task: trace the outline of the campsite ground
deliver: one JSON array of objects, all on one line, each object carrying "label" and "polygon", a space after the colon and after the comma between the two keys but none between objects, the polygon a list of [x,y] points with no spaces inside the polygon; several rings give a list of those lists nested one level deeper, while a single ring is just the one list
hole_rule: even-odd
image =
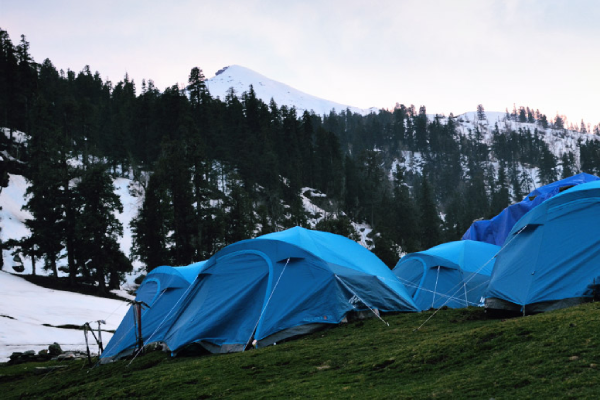
[{"label": "campsite ground", "polygon": [[62,362],[67,368],[38,371],[35,367],[59,365],[59,362],[0,365],[0,392],[3,398],[37,397],[82,398],[120,398],[127,397],[162,398],[475,398],[596,398],[600,390],[600,303],[592,303],[572,308],[533,316],[506,319],[487,319],[482,309],[441,310],[419,330],[415,331],[432,313],[386,315],[389,327],[377,319],[354,322],[271,347],[237,354],[171,358],[160,352],[151,352],[132,361],[126,360],[89,369],[82,361]]}]

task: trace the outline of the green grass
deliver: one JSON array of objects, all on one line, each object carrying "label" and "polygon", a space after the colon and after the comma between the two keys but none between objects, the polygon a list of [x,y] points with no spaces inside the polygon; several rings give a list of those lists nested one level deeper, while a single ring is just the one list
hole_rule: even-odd
[{"label": "green grass", "polygon": [[418,331],[414,331],[431,313],[387,315],[388,326],[376,319],[346,324],[276,346],[236,354],[172,358],[159,351],[136,358],[133,362],[123,361],[90,369],[81,361],[61,362],[70,367],[40,374],[35,372],[35,366],[61,365],[57,362],[0,366],[0,393],[2,398],[241,398],[248,399],[271,398],[390,398],[506,399],[523,398],[599,398],[600,387],[600,303],[592,303],[572,308],[533,316],[508,319],[486,319],[482,309],[440,311]]}]

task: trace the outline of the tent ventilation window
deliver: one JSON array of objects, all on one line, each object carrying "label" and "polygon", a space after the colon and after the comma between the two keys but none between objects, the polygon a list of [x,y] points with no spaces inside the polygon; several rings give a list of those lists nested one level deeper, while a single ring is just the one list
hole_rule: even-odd
[{"label": "tent ventilation window", "polygon": [[571,188],[575,186],[576,185],[566,185],[568,186],[563,186],[559,188],[559,192],[562,192]]}]

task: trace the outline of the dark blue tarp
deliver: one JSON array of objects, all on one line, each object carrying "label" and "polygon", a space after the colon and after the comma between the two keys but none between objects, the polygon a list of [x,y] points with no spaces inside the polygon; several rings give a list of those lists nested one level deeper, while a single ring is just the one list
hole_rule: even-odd
[{"label": "dark blue tarp", "polygon": [[475,221],[463,236],[462,239],[466,240],[468,239],[502,246],[515,223],[528,212],[567,188],[600,179],[598,177],[585,173],[581,173],[574,176],[560,180],[551,184],[543,186],[529,193],[521,202],[511,205],[490,220]]},{"label": "dark blue tarp", "polygon": [[313,324],[336,324],[342,321],[348,312],[375,309],[383,311],[418,311],[416,306],[403,286],[382,261],[364,247],[342,236],[297,227],[232,244],[219,252],[209,260],[184,300],[176,318],[165,338],[168,347],[174,352],[191,343],[199,343],[212,352],[242,351],[253,340],[258,346],[271,344],[274,336],[285,338],[288,331],[290,336]]},{"label": "dark blue tarp", "polygon": [[[206,260],[183,267],[176,267],[162,266],[154,269],[148,274],[136,292],[136,301],[145,303],[142,313],[142,335],[144,344],[148,344],[162,341],[165,334],[169,327],[179,301],[201,270]],[[114,359],[131,354],[137,345],[133,307],[130,307],[121,323],[113,335],[101,357],[104,361]]]},{"label": "dark blue tarp", "polygon": [[456,308],[481,305],[483,295],[486,289],[495,262],[494,256],[500,250],[500,246],[468,240],[445,243],[424,251],[408,254],[401,259],[392,271],[406,287],[418,307],[423,310],[445,306]]},{"label": "dark blue tarp", "polygon": [[597,231],[600,224],[600,180],[576,186],[551,198],[528,213],[515,224],[497,258],[485,298],[502,300],[522,307],[535,304],[593,297],[593,289],[600,281],[600,236]]}]

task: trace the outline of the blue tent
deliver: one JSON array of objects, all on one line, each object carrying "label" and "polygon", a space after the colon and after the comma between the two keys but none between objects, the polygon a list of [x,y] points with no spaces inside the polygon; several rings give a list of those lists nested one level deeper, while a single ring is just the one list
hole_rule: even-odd
[{"label": "blue tent", "polygon": [[520,202],[512,205],[504,209],[501,213],[489,220],[475,221],[463,236],[462,239],[467,240],[467,239],[494,244],[502,246],[515,223],[528,212],[559,193],[574,186],[584,183],[598,180],[598,177],[584,173],[583,173],[543,186],[531,192]]},{"label": "blue tent", "polygon": [[[207,261],[203,261],[183,267],[176,267],[162,266],[154,269],[148,274],[136,292],[136,301],[145,303],[142,313],[142,337],[145,345],[162,341],[166,332],[170,326],[171,320],[174,315],[179,301]],[[126,314],[101,356],[103,362],[129,355],[135,350],[137,344],[136,339],[134,311],[132,306]]]},{"label": "blue tent", "polygon": [[486,296],[486,307],[496,309],[510,309],[531,312],[535,312],[564,307],[590,298],[594,295],[595,287],[600,281],[600,236],[597,231],[600,224],[600,181],[594,181],[577,186],[561,193],[543,203],[521,218],[511,231],[506,242],[498,255]]},{"label": "blue tent", "polygon": [[210,259],[190,289],[164,341],[175,354],[190,343],[198,343],[213,353],[243,351],[251,342],[260,347],[328,325],[342,322],[351,311],[417,311],[417,308],[403,286],[380,259],[359,244],[342,236],[296,227],[288,230],[238,242],[223,249]]},{"label": "blue tent", "polygon": [[500,246],[468,240],[445,243],[424,251],[409,254],[403,257],[392,271],[406,287],[416,304],[422,310],[441,307],[445,305],[452,308],[458,308],[480,305],[483,294],[486,290],[495,261],[494,256],[500,250]]}]

